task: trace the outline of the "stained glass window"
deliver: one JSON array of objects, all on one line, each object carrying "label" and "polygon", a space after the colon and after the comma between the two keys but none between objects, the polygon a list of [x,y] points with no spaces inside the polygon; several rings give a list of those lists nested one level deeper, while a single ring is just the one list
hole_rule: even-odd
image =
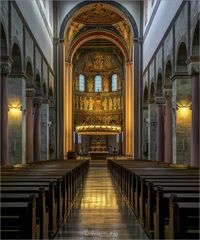
[{"label": "stained glass window", "polygon": [[84,92],[85,90],[85,76],[81,74],[79,76],[79,91]]},{"label": "stained glass window", "polygon": [[118,79],[117,74],[113,74],[112,77],[112,91],[117,91],[118,86],[117,85],[117,81]]},{"label": "stained glass window", "polygon": [[96,75],[95,78],[95,92],[101,92],[102,90],[102,77],[100,75]]}]

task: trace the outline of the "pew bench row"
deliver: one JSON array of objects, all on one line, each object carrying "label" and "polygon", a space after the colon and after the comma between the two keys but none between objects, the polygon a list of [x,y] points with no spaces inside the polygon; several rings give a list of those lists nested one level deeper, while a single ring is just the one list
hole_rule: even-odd
[{"label": "pew bench row", "polygon": [[[161,163],[156,161],[148,161],[136,160],[120,161],[108,160],[108,167],[116,184],[128,203],[133,210],[139,221],[145,230],[149,238],[160,239],[181,239],[185,238],[194,239],[199,239],[199,188],[199,169],[193,168],[174,168],[165,163]],[[183,225],[185,231],[177,230],[178,229],[182,229]]]},{"label": "pew bench row", "polygon": [[1,193],[0,197],[1,205],[1,239],[51,239],[54,237],[63,221],[67,216],[79,191],[82,187],[88,170],[89,165],[89,161],[73,161],[57,160],[32,164],[20,165],[16,167],[4,168],[1,169]]}]

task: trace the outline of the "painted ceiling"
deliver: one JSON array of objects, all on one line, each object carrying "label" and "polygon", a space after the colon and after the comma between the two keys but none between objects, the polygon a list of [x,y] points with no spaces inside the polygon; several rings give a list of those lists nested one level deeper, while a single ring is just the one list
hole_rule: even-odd
[{"label": "painted ceiling", "polygon": [[124,43],[129,50],[130,54],[132,53],[133,41],[133,34],[131,30],[130,25],[128,21],[125,17],[120,11],[119,9],[114,9],[111,5],[104,3],[94,3],[96,4],[91,4],[84,7],[77,11],[71,19],[68,26],[66,33],[65,43],[66,49],[66,57],[68,52],[74,41],[82,35],[87,32],[96,31],[100,30],[101,31],[107,31],[112,32],[116,36],[121,39],[123,39]]},{"label": "painted ceiling", "polygon": [[106,8],[106,7],[104,4],[100,3],[96,4],[93,4],[88,7],[85,11],[80,13],[77,17],[75,17],[74,21],[83,24],[115,24],[123,20],[122,17],[110,9]]}]

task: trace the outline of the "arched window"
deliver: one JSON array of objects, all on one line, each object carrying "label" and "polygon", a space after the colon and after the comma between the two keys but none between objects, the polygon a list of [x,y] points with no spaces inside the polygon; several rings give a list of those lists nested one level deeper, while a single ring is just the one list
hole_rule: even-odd
[{"label": "arched window", "polygon": [[79,76],[79,91],[84,92],[85,90],[85,76],[81,74]]},{"label": "arched window", "polygon": [[102,90],[102,77],[100,75],[96,75],[95,78],[95,92],[101,92]]},{"label": "arched window", "polygon": [[118,88],[117,83],[118,78],[117,74],[113,74],[112,77],[112,91],[117,91]]}]

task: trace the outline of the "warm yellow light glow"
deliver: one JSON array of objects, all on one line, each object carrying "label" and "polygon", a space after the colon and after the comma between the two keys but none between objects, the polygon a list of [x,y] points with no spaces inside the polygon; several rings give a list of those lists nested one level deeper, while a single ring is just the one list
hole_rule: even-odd
[{"label": "warm yellow light glow", "polygon": [[77,126],[76,128],[76,132],[79,134],[98,134],[96,133],[101,134],[116,134],[121,132],[121,126],[104,125],[80,125],[82,126]]}]

